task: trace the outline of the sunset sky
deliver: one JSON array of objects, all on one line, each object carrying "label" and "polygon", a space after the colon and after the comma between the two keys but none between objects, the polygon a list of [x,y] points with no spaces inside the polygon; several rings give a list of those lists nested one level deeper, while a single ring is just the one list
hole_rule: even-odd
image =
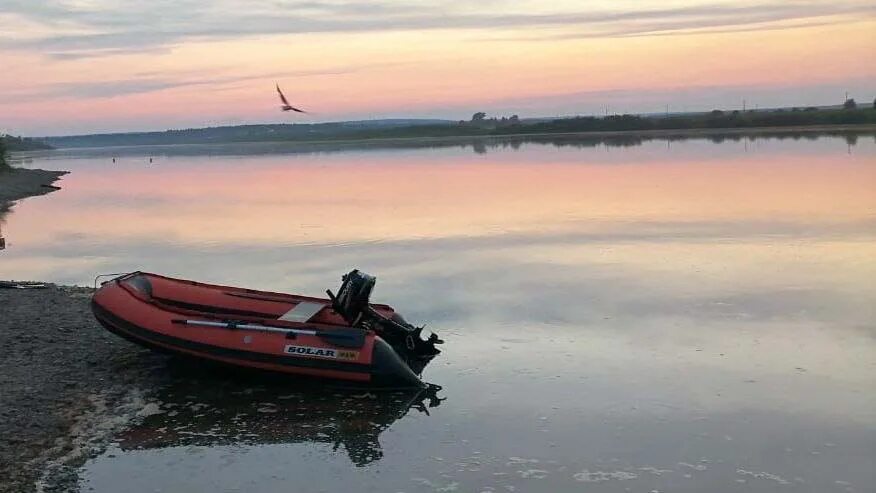
[{"label": "sunset sky", "polygon": [[[638,0],[552,1],[370,0],[362,2],[325,1],[157,0],[142,3],[104,0],[1,0],[0,11],[0,132],[35,136],[195,127],[249,123],[312,122],[394,117],[469,118],[473,112],[543,116],[584,114],[652,112],[739,108],[745,98],[749,107],[840,104],[845,93],[869,105],[876,94],[876,5],[870,0],[802,1]],[[278,81],[293,104],[313,111],[313,115],[281,114],[273,85]]]}]

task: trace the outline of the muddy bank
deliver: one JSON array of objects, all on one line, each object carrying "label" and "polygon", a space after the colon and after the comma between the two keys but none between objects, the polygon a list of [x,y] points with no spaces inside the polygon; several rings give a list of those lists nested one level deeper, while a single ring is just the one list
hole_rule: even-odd
[{"label": "muddy bank", "polygon": [[144,380],[149,380],[154,368],[164,366],[165,357],[142,350],[102,329],[93,318],[89,306],[92,289],[49,285],[46,289],[0,289],[0,346],[5,350],[0,362],[0,479],[0,492],[69,491],[76,485],[75,468],[101,446],[103,439],[141,412],[146,404],[140,397],[139,390]]},{"label": "muddy bank", "polygon": [[53,171],[38,169],[13,168],[0,171],[0,213],[7,211],[11,206],[12,202],[25,198],[49,193],[58,189],[53,183],[69,172],[63,171]]}]

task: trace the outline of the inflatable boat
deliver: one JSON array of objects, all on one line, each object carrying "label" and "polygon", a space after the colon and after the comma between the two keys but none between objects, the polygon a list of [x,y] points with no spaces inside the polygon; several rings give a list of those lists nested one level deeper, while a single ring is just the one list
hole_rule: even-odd
[{"label": "inflatable boat", "polygon": [[440,352],[435,346],[443,342],[434,334],[424,340],[421,336],[422,327],[414,327],[387,305],[371,304],[369,300],[376,281],[373,276],[354,270],[344,276],[337,296],[327,289],[328,299],[208,284],[142,272],[129,273],[103,283],[92,297],[92,310],[97,320],[109,331],[149,348],[248,368],[299,375],[399,387],[424,385],[419,377],[426,364]]}]

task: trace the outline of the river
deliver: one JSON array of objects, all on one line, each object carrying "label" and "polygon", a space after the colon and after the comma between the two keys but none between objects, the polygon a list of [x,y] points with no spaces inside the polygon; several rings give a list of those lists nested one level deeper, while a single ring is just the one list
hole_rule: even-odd
[{"label": "river", "polygon": [[146,391],[160,403],[156,413],[118,436],[104,453],[87,461],[79,472],[82,490],[144,492],[164,491],[586,492],[866,492],[876,483],[876,141],[866,135],[859,138],[664,140],[619,143],[552,139],[350,149],[307,149],[270,144],[75,150],[28,154],[24,166],[70,170],[56,193],[22,201],[0,221],[7,248],[0,253],[0,278],[91,285],[96,275],[137,270],[259,289],[319,295],[354,266],[379,277],[373,301],[391,304],[413,322],[425,323],[447,342],[423,376],[443,389],[436,395],[309,387],[170,365],[164,371],[179,374],[176,384]]}]

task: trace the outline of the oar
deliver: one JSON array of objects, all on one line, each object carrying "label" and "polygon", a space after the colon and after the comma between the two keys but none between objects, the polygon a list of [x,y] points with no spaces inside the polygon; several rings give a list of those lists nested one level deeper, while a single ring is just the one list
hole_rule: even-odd
[{"label": "oar", "polygon": [[364,346],[365,336],[365,330],[349,328],[340,328],[335,330],[295,329],[291,328],[236,322],[224,322],[197,320],[174,319],[171,323],[187,325],[229,329],[241,329],[285,334],[287,338],[293,338],[298,335],[310,335],[318,337],[340,347],[353,347],[358,348]]}]

